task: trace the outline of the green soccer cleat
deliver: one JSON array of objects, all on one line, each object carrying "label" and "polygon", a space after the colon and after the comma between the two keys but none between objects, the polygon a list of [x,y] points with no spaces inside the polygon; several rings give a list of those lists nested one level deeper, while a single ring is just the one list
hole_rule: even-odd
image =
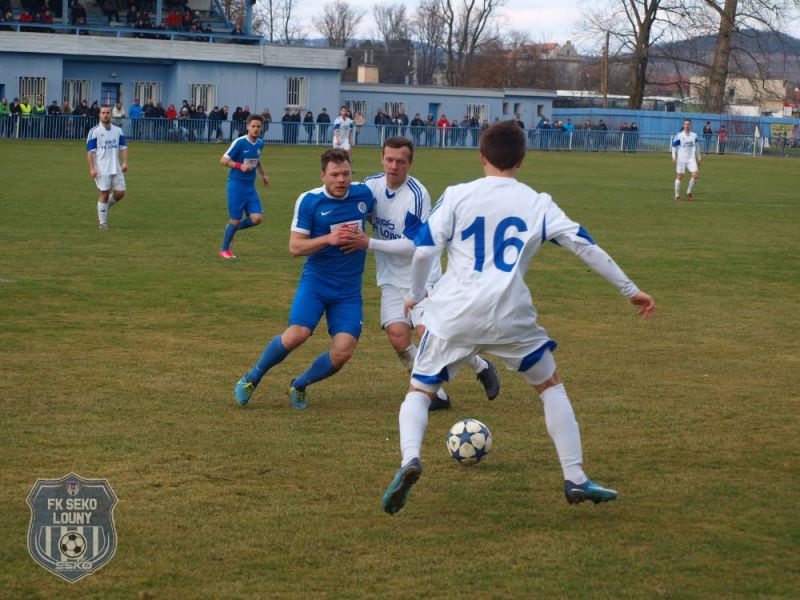
[{"label": "green soccer cleat", "polygon": [[411,488],[419,479],[422,469],[419,458],[413,458],[409,463],[399,469],[384,494],[382,501],[384,511],[391,515],[395,514],[401,510],[405,504]]},{"label": "green soccer cleat", "polygon": [[294,408],[303,410],[307,408],[306,396],[305,389],[300,389],[296,388],[292,385],[289,389],[288,392],[290,399],[291,406]]},{"label": "green soccer cleat", "polygon": [[568,480],[565,481],[564,490],[566,499],[569,504],[577,504],[589,500],[596,504],[598,503],[611,501],[616,499],[618,495],[615,490],[607,489],[592,481],[588,480],[581,484],[576,484]]},{"label": "green soccer cleat", "polygon": [[247,405],[256,388],[257,385],[247,380],[247,376],[245,374],[236,385],[234,391],[234,398],[237,403],[242,406]]}]

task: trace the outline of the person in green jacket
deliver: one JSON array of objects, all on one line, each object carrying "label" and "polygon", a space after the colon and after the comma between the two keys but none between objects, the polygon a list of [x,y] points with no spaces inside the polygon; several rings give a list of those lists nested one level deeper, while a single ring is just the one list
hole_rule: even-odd
[{"label": "person in green jacket", "polygon": [[32,137],[39,138],[43,135],[44,118],[47,110],[41,97],[37,99],[36,103],[31,110],[31,114],[33,118],[31,127]]},{"label": "person in green jacket", "polygon": [[10,117],[10,107],[7,98],[2,98],[0,101],[0,137],[10,137],[10,126],[11,122]]}]

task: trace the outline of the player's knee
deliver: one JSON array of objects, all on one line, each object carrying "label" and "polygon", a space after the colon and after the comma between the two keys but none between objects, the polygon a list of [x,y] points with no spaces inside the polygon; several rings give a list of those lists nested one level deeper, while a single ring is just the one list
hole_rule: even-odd
[{"label": "player's knee", "polygon": [[337,348],[335,347],[330,349],[329,354],[332,366],[337,369],[341,369],[349,360],[352,356],[355,348]]},{"label": "player's knee", "polygon": [[411,341],[410,328],[406,326],[402,327],[390,326],[386,330],[389,341],[392,347],[395,352],[403,352],[410,345]]},{"label": "player's knee", "polygon": [[291,326],[281,335],[281,343],[287,350],[291,351],[303,344],[311,334],[311,330],[308,328],[300,326]]},{"label": "player's knee", "polygon": [[254,225],[258,225],[262,223],[263,217],[262,219],[262,215],[258,214],[254,214],[252,215],[251,216],[251,221],[252,221]]}]

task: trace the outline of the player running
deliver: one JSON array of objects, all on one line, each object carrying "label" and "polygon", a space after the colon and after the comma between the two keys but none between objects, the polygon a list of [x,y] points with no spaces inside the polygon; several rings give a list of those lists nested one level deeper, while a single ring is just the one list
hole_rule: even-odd
[{"label": "player running", "polygon": [[680,201],[680,190],[682,180],[687,167],[691,176],[687,189],[687,201],[693,201],[694,197],[692,193],[698,177],[701,160],[700,148],[697,142],[697,134],[691,131],[691,120],[684,120],[682,131],[678,132],[673,139],[671,151],[672,155],[672,161],[676,166],[676,178],[674,184],[675,202]]},{"label": "player running", "polygon": [[353,140],[353,132],[354,122],[349,116],[349,110],[346,106],[342,106],[338,117],[334,120],[333,129],[333,148],[346,151],[349,156],[352,152]]},{"label": "player running", "polygon": [[111,106],[103,105],[100,110],[99,119],[99,124],[90,130],[87,139],[86,151],[90,175],[94,178],[99,192],[97,210],[99,229],[104,230],[108,229],[107,217],[108,209],[124,198],[126,191],[126,184],[124,176],[128,169],[127,159],[128,155],[126,140],[122,129],[111,123]]},{"label": "player running", "polygon": [[247,117],[246,126],[247,134],[236,138],[220,159],[220,164],[229,168],[227,187],[229,222],[225,229],[219,256],[225,259],[232,259],[236,258],[230,249],[234,236],[237,231],[256,226],[262,222],[262,205],[255,184],[257,172],[266,188],[269,184],[269,179],[260,160],[265,143],[261,136],[263,117],[255,113]]},{"label": "player running", "polygon": [[547,430],[554,442],[565,480],[564,493],[569,504],[590,500],[596,503],[614,500],[618,493],[591,481],[584,472],[580,434],[567,393],[559,377],[552,353],[557,345],[540,325],[524,277],[531,259],[544,242],[551,241],[575,254],[613,285],[638,308],[641,316],[648,319],[656,307],[651,296],[639,290],[579,224],[571,221],[547,194],[540,194],[514,178],[525,156],[526,135],[513,121],[505,121],[488,128],[480,138],[480,158],[486,177],[447,188],[415,239],[417,247],[412,263],[412,284],[406,306],[409,310],[423,299],[430,270],[442,250],[448,249],[447,269],[428,300],[425,312],[426,333],[421,341],[412,372],[410,387],[398,414],[402,463],[382,498],[383,509],[391,515],[403,508],[410,490],[421,475],[420,451],[428,420],[428,405],[443,382],[453,377],[468,358],[483,350],[500,358],[508,369],[519,371],[541,397]]},{"label": "player running", "polygon": [[340,247],[352,242],[358,231],[365,230],[365,220],[373,210],[374,198],[369,188],[361,184],[352,184],[352,174],[349,156],[342,150],[331,149],[322,154],[321,161],[321,178],[324,186],[302,193],[296,202],[290,237],[290,250],[292,256],[307,256],[290,313],[287,329],[268,344],[257,363],[235,386],[234,398],[241,405],[247,404],[261,380],[271,368],[283,361],[289,353],[301,345],[310,337],[325,313],[331,340],[330,349],[317,357],[306,371],[291,381],[289,389],[290,403],[295,409],[307,408],[306,387],[333,375],[343,368],[354,352],[363,326],[362,281],[366,254],[365,250],[343,253]]},{"label": "player running", "polygon": [[[381,158],[384,172],[365,178],[363,183],[371,189],[376,200],[372,218],[372,238],[361,232],[353,246],[344,246],[345,250],[370,248],[375,252],[377,283],[381,290],[381,326],[386,332],[390,343],[404,366],[410,372],[418,350],[412,339],[412,328],[421,337],[424,332],[422,317],[425,303],[420,303],[409,315],[404,314],[404,299],[411,285],[411,261],[415,248],[413,239],[430,212],[430,195],[419,180],[408,174],[413,161],[414,145],[406,138],[397,136],[385,139],[382,149]],[[467,364],[474,370],[489,399],[493,400],[499,394],[500,384],[494,365],[477,355],[470,358]],[[451,408],[451,402],[444,389],[440,388],[430,404],[431,411]],[[429,290],[441,277],[441,264],[437,261],[431,271],[427,284]]]}]

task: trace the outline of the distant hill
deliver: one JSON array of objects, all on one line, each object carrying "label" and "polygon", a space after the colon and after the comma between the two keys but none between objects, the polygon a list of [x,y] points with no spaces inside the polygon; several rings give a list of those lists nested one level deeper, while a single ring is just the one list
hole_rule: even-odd
[{"label": "distant hill", "polygon": [[[747,29],[734,34],[733,41],[734,48],[729,66],[732,75],[756,76],[763,75],[765,79],[784,79],[795,82],[800,82],[800,40],[783,33]],[[659,44],[653,47],[651,64],[661,72],[673,70],[676,57],[681,62],[680,70],[683,76],[705,73],[704,66],[712,63],[716,44],[716,35],[697,36],[685,42]]]}]

